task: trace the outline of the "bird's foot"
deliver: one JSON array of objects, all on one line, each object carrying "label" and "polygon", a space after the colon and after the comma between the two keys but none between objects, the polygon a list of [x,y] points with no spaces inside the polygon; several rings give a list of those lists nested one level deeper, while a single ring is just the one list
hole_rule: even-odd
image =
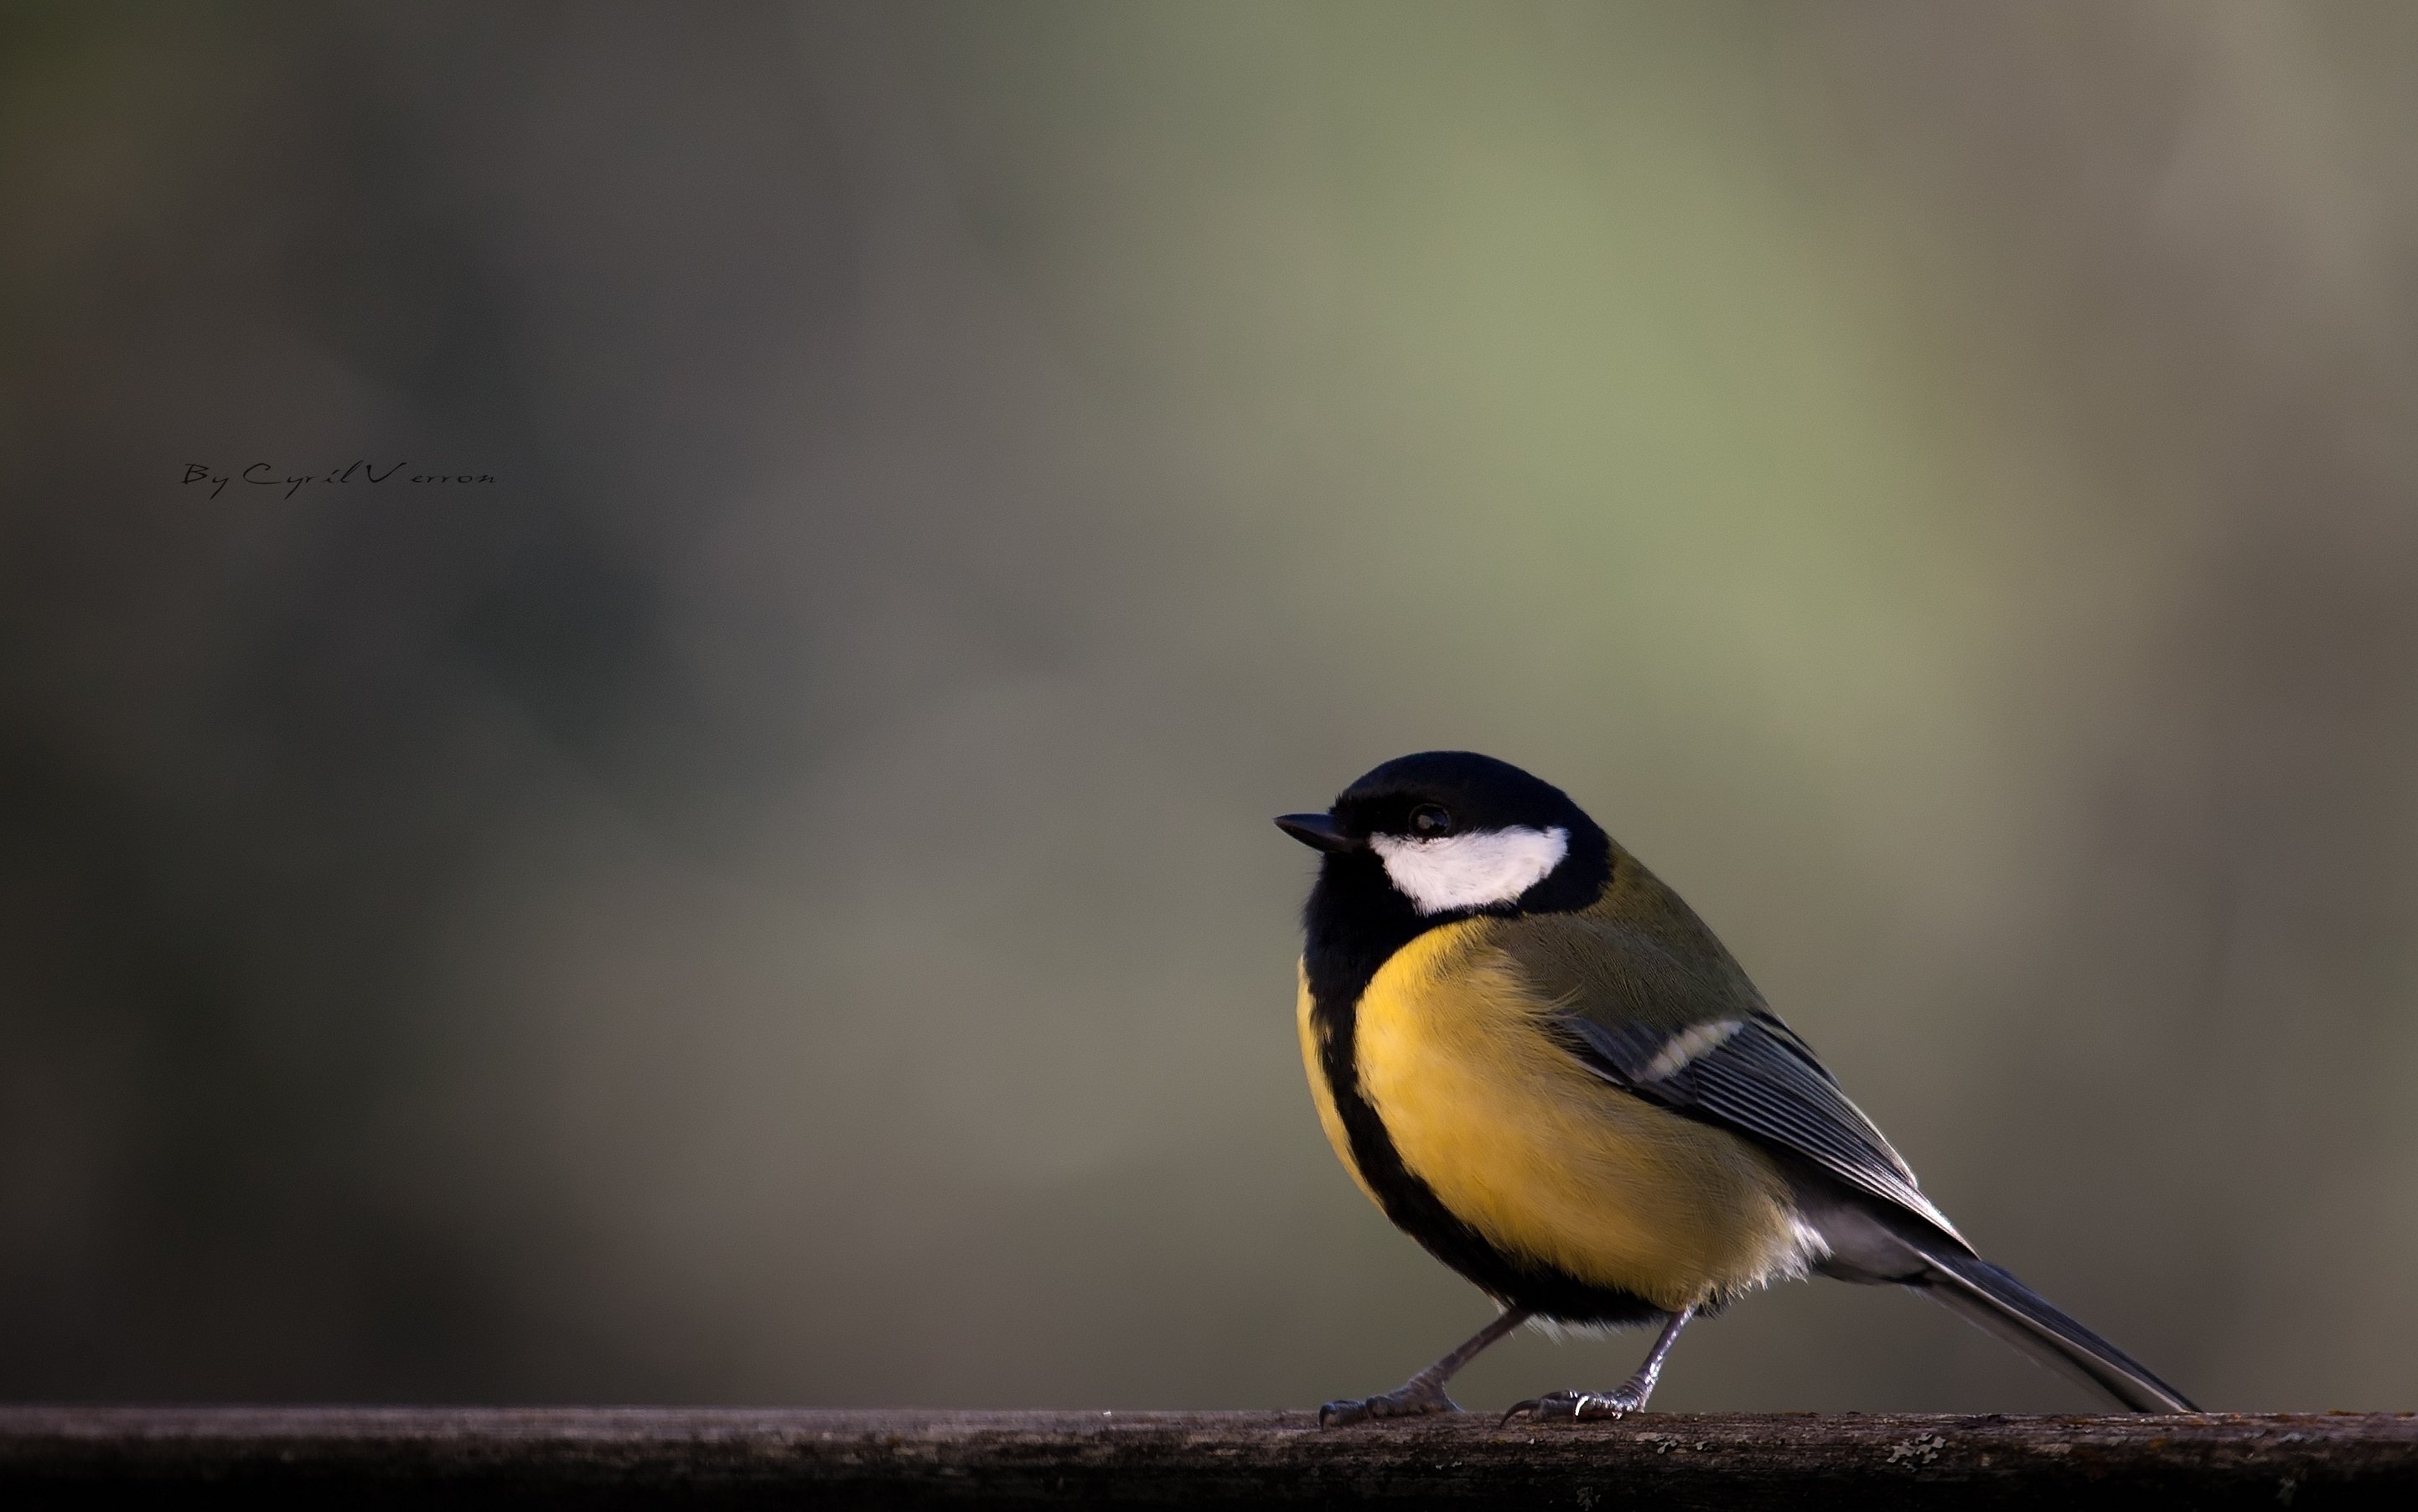
[{"label": "bird's foot", "polygon": [[1327,1402],[1318,1411],[1321,1428],[1340,1427],[1370,1422],[1462,1412],[1441,1387],[1414,1382],[1395,1391],[1358,1399],[1345,1399]]},{"label": "bird's foot", "polygon": [[1571,1390],[1557,1391],[1514,1404],[1504,1415],[1502,1425],[1524,1413],[1536,1422],[1616,1419],[1644,1408],[1647,1395],[1633,1382],[1610,1394]]}]

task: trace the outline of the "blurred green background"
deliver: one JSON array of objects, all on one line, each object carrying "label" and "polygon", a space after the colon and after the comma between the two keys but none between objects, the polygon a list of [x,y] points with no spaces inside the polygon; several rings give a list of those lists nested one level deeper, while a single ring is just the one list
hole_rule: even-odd
[{"label": "blurred green background", "polygon": [[[1818,5],[0,5],[0,1393],[13,1397],[522,1399],[1135,1407],[1295,1404],[1392,1385],[1489,1314],[1355,1194],[1315,1128],[1292,1030],[1295,917],[1312,859],[1267,824],[1408,749],[1482,748],[1559,782],[1703,911],[1982,1248],[2218,1408],[2418,1407],[2418,7],[2375,3],[1841,3]],[[1658,1407],[2064,1410],[2090,1399],[1914,1296],[1827,1284],[1783,1288],[1689,1334]],[[1504,1347],[1464,1379],[1471,1405],[1624,1377],[1645,1340]],[[320,474],[359,458],[496,482],[200,488],[185,469]]]}]

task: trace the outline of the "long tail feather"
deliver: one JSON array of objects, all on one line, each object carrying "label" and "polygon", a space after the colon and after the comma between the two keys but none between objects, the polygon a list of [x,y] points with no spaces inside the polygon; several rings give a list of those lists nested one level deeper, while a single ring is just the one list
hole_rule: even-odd
[{"label": "long tail feather", "polygon": [[2200,1410],[2139,1363],[2041,1297],[2006,1271],[1972,1256],[1950,1251],[1943,1245],[1936,1252],[1924,1250],[1931,1268],[1922,1278],[1929,1295],[1978,1325],[2000,1336],[2040,1361],[2100,1389],[2129,1410],[2146,1413],[2189,1413]]}]

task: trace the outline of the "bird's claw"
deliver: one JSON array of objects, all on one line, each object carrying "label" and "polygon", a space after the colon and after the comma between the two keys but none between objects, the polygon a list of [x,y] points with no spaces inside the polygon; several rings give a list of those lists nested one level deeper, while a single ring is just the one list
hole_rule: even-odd
[{"label": "bird's claw", "polygon": [[1580,1421],[1616,1419],[1643,1408],[1645,1398],[1631,1388],[1626,1386],[1611,1394],[1569,1390],[1557,1391],[1516,1403],[1505,1413],[1498,1427],[1507,1426],[1514,1418],[1524,1413],[1537,1423],[1556,1420]]},{"label": "bird's claw", "polygon": [[1461,1412],[1461,1408],[1440,1388],[1405,1386],[1395,1391],[1359,1399],[1344,1399],[1324,1403],[1318,1412],[1321,1428],[1345,1427],[1362,1423]]}]

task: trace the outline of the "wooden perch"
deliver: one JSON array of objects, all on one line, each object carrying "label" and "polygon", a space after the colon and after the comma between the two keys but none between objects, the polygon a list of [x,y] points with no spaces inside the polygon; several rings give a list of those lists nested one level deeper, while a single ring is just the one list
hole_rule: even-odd
[{"label": "wooden perch", "polygon": [[1206,1505],[1372,1502],[1400,1505],[1478,1504],[1599,1510],[1630,1505],[1788,1509],[2095,1504],[2119,1495],[2142,1507],[2418,1507],[2418,1416],[2397,1414],[2146,1417],[1646,1414],[1611,1425],[1496,1428],[1491,1414],[1321,1432],[1308,1413],[980,1413],[549,1408],[146,1408],[0,1406],[0,1504],[25,1505],[170,1491],[176,1504],[578,1504],[681,1503],[842,1506],[1055,1501]]}]

